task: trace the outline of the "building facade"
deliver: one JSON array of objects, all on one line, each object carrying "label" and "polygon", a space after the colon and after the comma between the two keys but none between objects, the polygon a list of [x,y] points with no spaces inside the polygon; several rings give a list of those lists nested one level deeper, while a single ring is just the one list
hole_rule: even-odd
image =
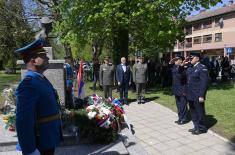
[{"label": "building facade", "polygon": [[184,28],[185,36],[184,41],[177,41],[177,43],[172,54],[173,58],[176,55],[182,55],[186,57],[192,53],[200,53],[209,57],[214,56],[227,56],[231,59],[234,59],[235,51],[235,5],[232,0],[230,0],[226,6],[219,8],[213,11],[208,11],[202,10],[199,14],[195,16],[191,16],[186,19],[187,23]]}]

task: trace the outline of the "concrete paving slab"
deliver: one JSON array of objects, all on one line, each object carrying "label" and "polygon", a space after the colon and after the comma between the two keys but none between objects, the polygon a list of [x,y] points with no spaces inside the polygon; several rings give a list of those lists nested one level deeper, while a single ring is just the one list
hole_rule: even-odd
[{"label": "concrete paving slab", "polygon": [[[127,106],[123,106],[129,119],[131,124],[132,124],[136,134],[135,133],[136,138],[141,140],[141,145],[143,145],[147,152],[151,154],[171,154],[175,155],[192,154],[218,154],[235,154],[235,150],[233,146],[229,144],[227,140],[220,137],[220,136],[209,130],[209,132],[205,134],[198,135],[193,135],[187,130],[193,127],[192,121],[184,125],[177,125],[174,121],[178,119],[177,114],[171,110],[161,105],[154,102],[149,102],[145,104],[138,105],[138,104],[134,102]],[[128,114],[138,113],[138,116],[141,116],[142,121],[139,120],[137,121],[131,119],[134,117]],[[153,142],[157,144],[152,145]],[[156,139],[156,141],[153,140]]]}]

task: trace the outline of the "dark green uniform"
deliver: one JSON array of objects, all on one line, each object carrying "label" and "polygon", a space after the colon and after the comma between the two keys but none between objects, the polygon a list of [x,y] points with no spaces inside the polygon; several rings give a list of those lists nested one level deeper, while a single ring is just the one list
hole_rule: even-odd
[{"label": "dark green uniform", "polygon": [[137,101],[139,104],[140,102],[144,103],[144,97],[145,91],[147,80],[147,64],[142,63],[138,63],[133,66],[133,80],[136,84]]},{"label": "dark green uniform", "polygon": [[103,87],[104,95],[105,98],[112,97],[112,87],[114,83],[115,71],[115,69],[113,65],[111,64],[104,64],[100,66],[100,76],[99,74],[100,81],[100,85],[104,86]]}]

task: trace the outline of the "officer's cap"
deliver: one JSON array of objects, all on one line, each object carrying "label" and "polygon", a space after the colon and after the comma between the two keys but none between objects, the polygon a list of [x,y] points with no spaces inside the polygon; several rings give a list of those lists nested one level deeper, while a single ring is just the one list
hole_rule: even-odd
[{"label": "officer's cap", "polygon": [[183,62],[184,58],[183,56],[176,56],[175,59],[177,60],[181,59]]},{"label": "officer's cap", "polygon": [[43,47],[45,44],[45,40],[42,38],[40,38],[36,40],[26,46],[16,50],[15,53],[16,53],[22,56],[22,57],[26,57],[33,54],[37,54],[46,53],[46,52]]},{"label": "officer's cap", "polygon": [[105,56],[104,59],[105,60],[109,60],[110,59],[109,56]]},{"label": "officer's cap", "polygon": [[190,56],[191,58],[196,57],[198,57],[200,60],[201,56],[200,53],[191,53]]},{"label": "officer's cap", "polygon": [[141,56],[136,57],[139,59],[143,59],[145,57]]}]

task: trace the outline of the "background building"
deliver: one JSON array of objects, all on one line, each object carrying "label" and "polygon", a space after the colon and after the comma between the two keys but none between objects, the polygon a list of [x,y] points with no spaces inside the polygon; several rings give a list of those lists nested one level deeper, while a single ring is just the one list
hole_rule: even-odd
[{"label": "background building", "polygon": [[221,8],[219,8],[213,11],[209,11],[203,10],[197,15],[186,18],[187,23],[184,28],[184,31],[186,35],[183,41],[178,41],[174,49],[173,55],[182,55],[187,56],[191,53],[195,53],[197,52],[210,57],[213,56],[228,56],[232,59],[234,59],[235,51],[235,4],[233,4],[233,0],[230,0],[228,4]]}]

